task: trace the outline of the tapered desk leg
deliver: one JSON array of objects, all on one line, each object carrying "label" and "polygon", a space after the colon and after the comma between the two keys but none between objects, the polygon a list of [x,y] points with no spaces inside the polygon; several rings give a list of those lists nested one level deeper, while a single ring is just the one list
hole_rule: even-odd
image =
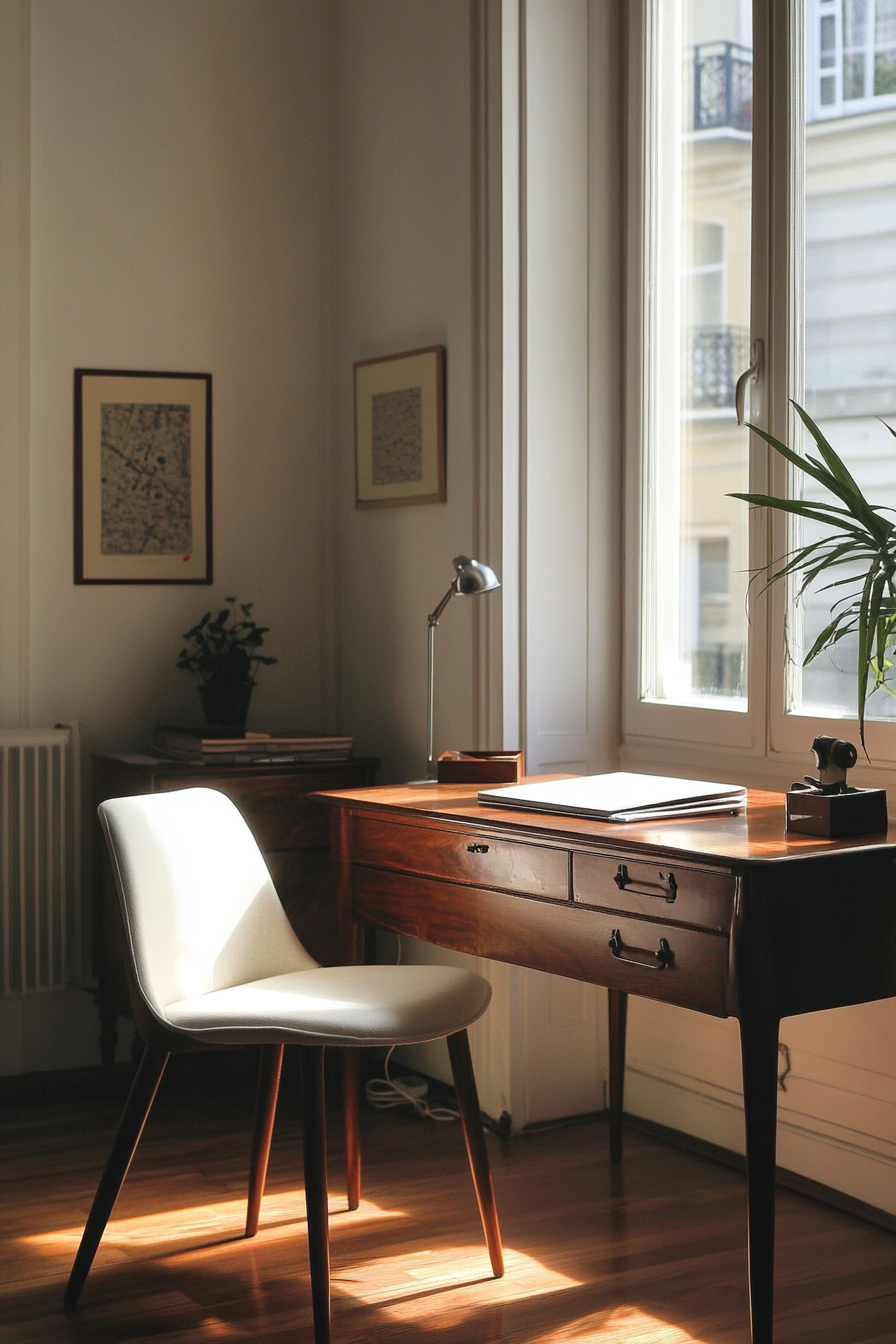
[{"label": "tapered desk leg", "polygon": [[775,1020],[740,1021],[743,1076],[748,1197],[748,1253],[752,1344],[772,1344],[773,1321],[776,1145],[777,1078],[779,1021]]},{"label": "tapered desk leg", "polygon": [[622,1155],[622,1127],[627,1011],[628,994],[624,992],[608,989],[609,1020],[609,1065],[610,1155],[612,1164],[620,1162]]}]

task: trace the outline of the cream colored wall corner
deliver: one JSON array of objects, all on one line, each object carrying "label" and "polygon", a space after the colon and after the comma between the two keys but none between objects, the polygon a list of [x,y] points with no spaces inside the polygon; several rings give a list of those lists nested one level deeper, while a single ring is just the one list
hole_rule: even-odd
[{"label": "cream colored wall corner", "polygon": [[[255,603],[280,664],[261,673],[252,720],[321,726],[322,544],[322,484],[327,467],[325,387],[328,269],[326,265],[328,8],[323,0],[297,6],[288,0],[224,0],[160,5],[151,0],[31,0],[30,303],[30,657],[32,714],[36,721],[79,718],[87,749],[139,747],[156,718],[195,718],[200,707],[191,679],[174,667],[182,632],[210,605],[233,592]],[[214,584],[210,587],[72,585],[72,370],[77,367],[205,371],[213,373]]]},{"label": "cream colored wall corner", "polygon": [[[477,515],[479,438],[482,431],[474,353],[478,339],[474,268],[474,171],[471,118],[473,102],[470,7],[430,0],[342,0],[338,7],[338,95],[336,184],[338,469],[338,618],[340,718],[365,752],[382,757],[384,782],[415,778],[425,772],[427,617],[450,584],[455,554],[475,554],[485,539],[488,553],[477,556],[500,570],[499,538],[484,538]],[[447,499],[446,503],[357,511],[354,506],[353,362],[435,344],[447,348]],[[501,593],[449,604],[436,632],[434,751],[476,745],[475,695],[480,676],[474,662],[474,607],[491,603],[490,620],[500,616]]]},{"label": "cream colored wall corner", "polygon": [[[232,592],[255,603],[280,663],[262,671],[249,723],[332,728],[332,575],[325,565],[330,434],[326,386],[332,359],[330,222],[332,12],[328,1],[181,0],[174,6],[143,0],[0,0],[0,629],[0,724],[81,722],[84,751],[145,748],[154,721],[198,717],[196,687],[175,665],[182,634],[204,610]],[[80,367],[213,373],[214,585],[203,587],[73,585],[73,370]],[[4,1069],[15,1071],[98,1063],[96,1014],[88,994],[3,1004]],[[56,1002],[56,1028],[46,1014]]]}]

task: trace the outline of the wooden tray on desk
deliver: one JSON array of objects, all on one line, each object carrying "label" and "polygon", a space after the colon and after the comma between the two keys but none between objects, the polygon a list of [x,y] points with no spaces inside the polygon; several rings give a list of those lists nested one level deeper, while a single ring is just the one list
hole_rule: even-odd
[{"label": "wooden tray on desk", "polygon": [[439,783],[462,784],[517,784],[525,774],[523,752],[486,751],[445,752],[437,761],[437,779]]}]

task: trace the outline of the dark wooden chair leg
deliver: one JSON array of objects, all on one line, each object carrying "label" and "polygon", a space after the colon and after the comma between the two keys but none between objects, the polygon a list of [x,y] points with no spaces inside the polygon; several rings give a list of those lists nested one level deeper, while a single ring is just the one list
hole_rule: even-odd
[{"label": "dark wooden chair leg", "polygon": [[624,992],[608,989],[609,1024],[609,1097],[610,1125],[610,1158],[612,1163],[620,1163],[622,1156],[622,1127],[628,994]]},{"label": "dark wooden chair leg", "polygon": [[466,1029],[446,1037],[457,1099],[476,1196],[493,1272],[497,1279],[504,1275],[504,1266],[500,1231],[475,1079]]},{"label": "dark wooden chair leg", "polygon": [[359,1126],[360,1062],[360,1049],[348,1048],[343,1051],[343,1093],[348,1207],[352,1211],[359,1207],[361,1190],[361,1160]]},{"label": "dark wooden chair leg", "polygon": [[245,1237],[250,1238],[256,1235],[258,1228],[260,1209],[266,1181],[279,1089],[284,1049],[282,1044],[261,1046],[250,1164],[250,1170]]},{"label": "dark wooden chair leg", "polygon": [[299,1046],[301,1060],[304,1176],[315,1344],[330,1344],[330,1285],[326,1127],[324,1077],[324,1047]]},{"label": "dark wooden chair leg", "polygon": [[772,1344],[773,1321],[778,1043],[779,1024],[777,1019],[757,1021],[741,1020],[741,1029],[748,1195],[748,1251],[750,1306],[753,1344]]},{"label": "dark wooden chair leg", "polygon": [[64,1306],[72,1309],[77,1303],[117,1197],[126,1177],[168,1059],[168,1052],[158,1046],[147,1046],[142,1056],[102,1175],[89,1214],[64,1296]]}]

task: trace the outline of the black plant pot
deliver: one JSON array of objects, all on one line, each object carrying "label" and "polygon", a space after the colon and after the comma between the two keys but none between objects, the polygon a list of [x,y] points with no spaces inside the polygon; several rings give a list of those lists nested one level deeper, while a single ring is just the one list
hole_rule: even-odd
[{"label": "black plant pot", "polygon": [[232,728],[241,732],[245,730],[253,684],[236,684],[229,680],[216,681],[212,679],[207,685],[198,687],[207,724]]}]

